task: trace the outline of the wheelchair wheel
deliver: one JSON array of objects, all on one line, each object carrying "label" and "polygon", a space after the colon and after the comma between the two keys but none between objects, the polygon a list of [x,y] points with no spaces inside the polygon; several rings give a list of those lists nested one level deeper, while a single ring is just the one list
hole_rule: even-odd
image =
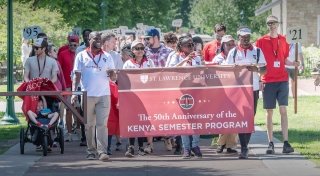
[{"label": "wheelchair wheel", "polygon": [[44,135],[43,138],[43,145],[42,143],[43,151],[43,156],[47,156],[48,148],[48,136]]},{"label": "wheelchair wheel", "polygon": [[59,129],[59,141],[60,151],[62,155],[64,152],[64,139],[63,130],[60,126],[58,129]]},{"label": "wheelchair wheel", "polygon": [[25,140],[25,133],[24,128],[21,128],[20,131],[20,154],[24,154],[24,150]]}]

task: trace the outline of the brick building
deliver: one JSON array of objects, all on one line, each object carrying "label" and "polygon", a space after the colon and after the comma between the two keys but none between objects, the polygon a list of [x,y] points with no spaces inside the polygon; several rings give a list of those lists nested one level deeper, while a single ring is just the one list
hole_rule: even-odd
[{"label": "brick building", "polygon": [[272,0],[272,2],[263,4],[261,7],[256,10],[256,16],[257,16],[269,10],[272,10],[272,14],[279,18],[280,22],[279,32],[283,34],[287,34],[286,33],[287,28],[299,26],[304,26],[307,30],[307,40],[302,45],[307,46],[314,44],[320,46],[320,0]]}]

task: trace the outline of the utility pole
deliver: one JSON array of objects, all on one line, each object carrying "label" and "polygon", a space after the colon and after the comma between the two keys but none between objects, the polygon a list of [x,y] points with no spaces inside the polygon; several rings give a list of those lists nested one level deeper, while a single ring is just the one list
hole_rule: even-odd
[{"label": "utility pole", "polygon": [[[13,4],[12,0],[7,0],[7,50],[7,91],[12,93],[13,89],[13,40]],[[0,125],[5,125],[18,124],[19,122],[15,114],[13,96],[8,96],[6,97],[7,103],[6,111],[4,116],[0,122]]]}]

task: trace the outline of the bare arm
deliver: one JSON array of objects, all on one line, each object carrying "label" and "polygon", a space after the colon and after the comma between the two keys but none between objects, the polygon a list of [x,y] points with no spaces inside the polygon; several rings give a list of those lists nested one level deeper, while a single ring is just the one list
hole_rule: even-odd
[{"label": "bare arm", "polygon": [[76,91],[78,86],[80,82],[81,74],[81,72],[75,72],[74,75],[72,85],[72,90],[75,91]]},{"label": "bare arm", "polygon": [[26,70],[25,68],[24,73],[24,81],[26,82],[30,81],[29,76],[29,70]]},{"label": "bare arm", "polygon": [[54,84],[57,80],[57,71],[53,71],[52,78],[51,80]]},{"label": "bare arm", "polygon": [[[72,91],[77,91],[77,88],[80,82],[81,74],[81,72],[75,72],[73,78],[72,87]],[[72,95],[71,102],[74,103],[77,101],[77,97],[79,96],[76,95]]]}]

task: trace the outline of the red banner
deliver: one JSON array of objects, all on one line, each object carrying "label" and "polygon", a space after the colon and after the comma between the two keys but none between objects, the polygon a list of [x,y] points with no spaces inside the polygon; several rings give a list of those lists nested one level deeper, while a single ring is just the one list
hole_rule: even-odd
[{"label": "red banner", "polygon": [[118,75],[119,91],[120,127],[120,136],[127,137],[160,136],[190,134],[215,134],[238,133],[249,133],[254,131],[254,125],[252,73],[245,69],[235,69],[231,67],[213,66],[208,67],[168,68],[126,70],[121,70]]}]

